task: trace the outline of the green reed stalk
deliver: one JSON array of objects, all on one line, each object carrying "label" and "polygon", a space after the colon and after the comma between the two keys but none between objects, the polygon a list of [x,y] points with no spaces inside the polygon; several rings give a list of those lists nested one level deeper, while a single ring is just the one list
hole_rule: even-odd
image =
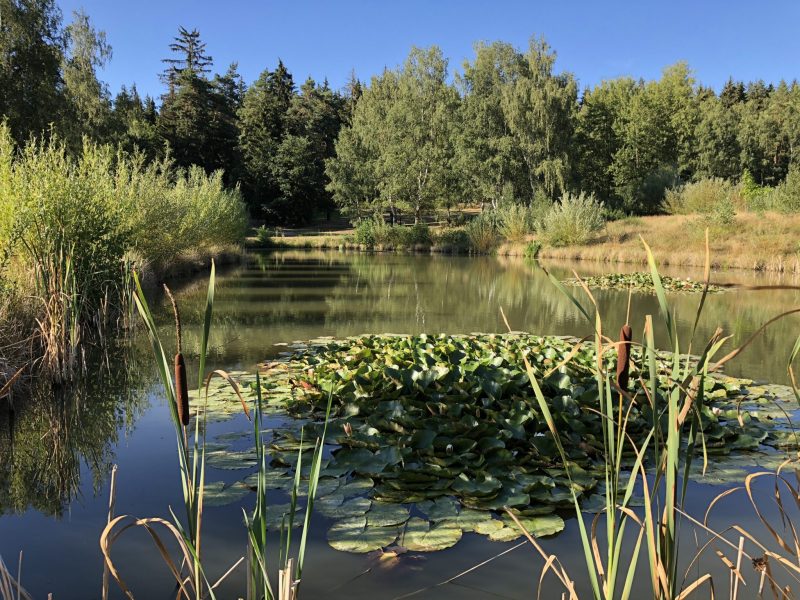
[{"label": "green reed stalk", "polygon": [[[293,600],[298,596],[314,502],[316,497],[322,462],[324,442],[326,438],[333,396],[329,391],[322,436],[315,442],[308,479],[307,501],[301,537],[296,558],[292,558],[292,535],[297,509],[297,501],[301,486],[302,458],[303,454],[302,433],[291,497],[290,511],[283,518],[279,542],[278,574],[279,578],[278,592],[276,596],[270,581],[270,570],[267,558],[267,515],[266,480],[268,471],[267,452],[262,439],[263,403],[260,375],[256,375],[257,393],[255,415],[253,420],[258,469],[256,506],[251,516],[244,512],[244,519],[248,534],[250,563],[247,586],[249,598],[262,598],[266,600]],[[289,585],[284,585],[285,578],[290,578]]]},{"label": "green reed stalk", "polygon": [[[205,410],[201,421],[195,423],[192,452],[189,448],[187,426],[182,418],[176,385],[170,374],[174,362],[169,360],[159,337],[156,325],[148,305],[138,276],[134,272],[134,279],[136,291],[134,298],[139,312],[146,326],[156,360],[158,374],[161,379],[175,432],[181,481],[186,519],[186,527],[172,512],[176,527],[184,539],[194,561],[192,573],[195,594],[198,600],[204,596],[203,589],[205,586],[213,599],[214,594],[203,573],[201,558],[201,533],[205,476]],[[212,260],[201,340],[198,374],[198,391],[203,389],[205,367],[214,301],[215,285],[215,266]]]}]

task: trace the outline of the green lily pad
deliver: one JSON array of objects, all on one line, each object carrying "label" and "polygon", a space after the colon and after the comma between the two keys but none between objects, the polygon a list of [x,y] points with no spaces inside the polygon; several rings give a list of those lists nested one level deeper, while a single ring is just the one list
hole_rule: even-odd
[{"label": "green lily pad", "polygon": [[250,488],[242,482],[236,482],[227,486],[221,481],[208,483],[204,486],[203,495],[203,502],[204,506],[223,506],[231,504],[244,498],[250,494]]},{"label": "green lily pad", "polygon": [[382,549],[394,543],[398,535],[398,527],[368,526],[367,518],[362,516],[347,519],[336,522],[329,530],[327,536],[329,544],[335,549],[342,551],[354,553],[366,553]]},{"label": "green lily pad", "polygon": [[432,526],[430,522],[416,517],[408,520],[401,544],[408,550],[422,552],[430,552],[443,550],[453,546],[462,538],[462,529],[450,521],[443,521]]}]

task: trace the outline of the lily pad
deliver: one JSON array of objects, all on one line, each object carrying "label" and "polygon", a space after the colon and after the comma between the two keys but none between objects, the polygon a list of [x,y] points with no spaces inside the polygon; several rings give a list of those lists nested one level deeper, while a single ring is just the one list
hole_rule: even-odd
[{"label": "lily pad", "polygon": [[327,536],[329,544],[335,549],[342,551],[354,553],[368,553],[389,546],[398,538],[398,527],[368,526],[367,518],[362,516],[347,519],[336,522],[329,530]]},{"label": "lily pad", "polygon": [[450,521],[443,521],[432,526],[430,522],[416,517],[409,520],[403,535],[402,544],[407,550],[422,552],[430,552],[443,550],[453,546],[462,538],[462,529]]}]

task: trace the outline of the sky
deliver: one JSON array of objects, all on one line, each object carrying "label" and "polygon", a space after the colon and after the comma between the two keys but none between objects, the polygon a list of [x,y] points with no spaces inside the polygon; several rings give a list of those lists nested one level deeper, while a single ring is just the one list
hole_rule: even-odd
[{"label": "sky", "polygon": [[542,35],[558,54],[556,69],[573,72],[582,87],[593,86],[603,80],[625,75],[647,79],[658,78],[663,67],[685,59],[701,83],[719,90],[729,77],[746,81],[761,79],[775,83],[800,77],[800,35],[796,35],[800,17],[799,0],[673,0],[669,1],[511,0],[478,1],[474,0],[215,0],[57,0],[68,23],[74,9],[84,8],[97,28],[106,32],[114,57],[100,74],[115,94],[122,85],[136,84],[140,92],[157,97],[164,91],[157,75],[179,26],[198,29],[214,61],[215,71],[223,72],[235,60],[247,84],[253,82],[264,69],[274,69],[280,57],[299,84],[309,76],[321,82],[326,76],[334,89],[342,88],[352,71],[362,80],[401,64],[412,46],[438,45],[449,60],[451,74],[473,57],[474,42],[502,40],[524,49],[532,35]]}]

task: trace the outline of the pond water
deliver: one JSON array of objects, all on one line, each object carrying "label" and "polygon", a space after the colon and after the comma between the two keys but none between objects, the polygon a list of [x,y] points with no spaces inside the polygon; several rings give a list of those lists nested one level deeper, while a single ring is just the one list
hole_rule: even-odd
[{"label": "pond water", "polygon": [[[140,336],[95,362],[89,380],[73,390],[38,390],[32,398],[16,398],[14,410],[0,406],[0,555],[15,573],[19,551],[24,551],[22,582],[36,599],[52,592],[57,600],[100,598],[103,567],[97,539],[106,522],[110,465],[118,464],[116,514],[169,517],[168,506],[182,511],[174,435],[152,365],[147,342]],[[351,253],[289,250],[248,254],[239,264],[219,269],[210,358],[213,367],[252,370],[258,362],[275,357],[286,348],[277,344],[323,336],[341,337],[364,333],[436,333],[505,332],[500,307],[513,328],[539,334],[587,336],[591,329],[572,304],[552,284],[539,266],[521,259]],[[496,559],[453,582],[433,587],[415,596],[425,598],[529,598],[536,593],[542,561],[528,544],[491,542],[469,533],[454,548],[377,565],[366,556],[337,552],[326,545],[326,521],[317,515],[308,551],[301,596],[306,598],[391,599],[433,586],[497,555]],[[738,289],[709,296],[695,343],[707,340],[718,326],[733,336],[729,348],[745,340],[770,318],[800,305],[800,290],[770,288],[757,290]],[[769,328],[726,368],[728,374],[787,384],[786,360],[800,327],[796,314]],[[174,598],[174,585],[145,533],[133,532],[114,548],[114,557],[137,598]],[[240,504],[252,509],[252,494],[243,503],[206,509],[204,521],[204,548],[209,578],[217,578],[246,551]],[[196,353],[206,289],[205,279],[174,286],[183,313],[185,354]],[[568,571],[586,591],[576,520],[570,519],[564,532],[542,542],[547,552],[558,554]],[[609,335],[615,337],[629,310],[625,291],[599,290],[595,295]],[[752,529],[759,526],[744,495],[719,504],[714,524],[721,527],[734,521]],[[714,282],[762,286],[795,286],[798,280],[764,273],[714,273]],[[699,295],[671,294],[683,340],[689,339]],[[636,292],[630,308],[635,337],[640,334],[645,314],[659,315],[655,296]],[[573,268],[582,276],[636,268],[589,264],[546,263],[557,277],[569,277]],[[688,505],[699,517],[722,488],[692,483]],[[241,596],[245,577],[240,567],[220,588],[221,599]],[[727,586],[728,577],[721,562],[711,553],[701,563],[701,572],[710,571]],[[171,318],[163,298],[155,298],[165,341],[171,338]],[[242,418],[209,426],[211,435],[243,429]],[[542,598],[560,597],[561,590],[551,575],[545,581]],[[666,275],[701,278],[702,272],[664,268]],[[694,538],[686,534],[686,564],[696,552]],[[234,481],[242,474],[219,472],[208,478]],[[645,559],[639,584],[646,590]],[[112,584],[112,597],[123,597]]]}]

